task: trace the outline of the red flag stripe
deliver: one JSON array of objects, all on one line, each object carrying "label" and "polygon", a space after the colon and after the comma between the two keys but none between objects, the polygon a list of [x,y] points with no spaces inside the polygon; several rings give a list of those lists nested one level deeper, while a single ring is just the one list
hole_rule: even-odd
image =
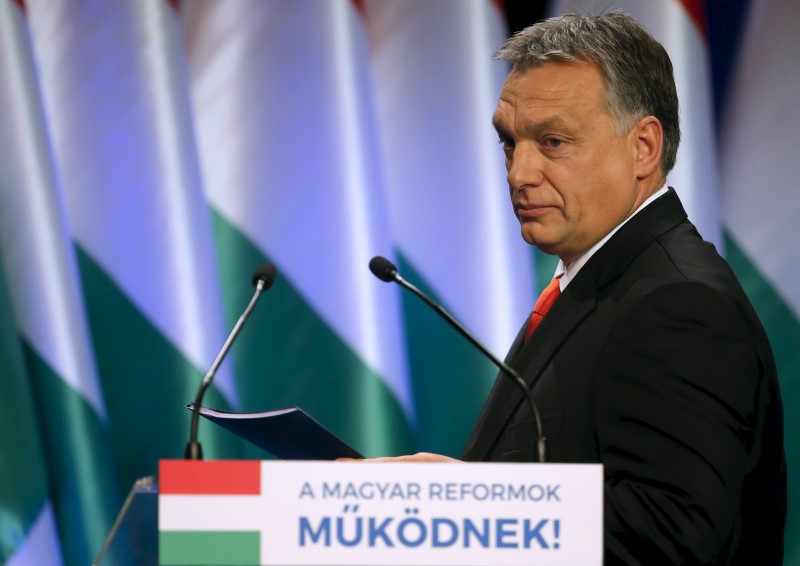
[{"label": "red flag stripe", "polygon": [[258,495],[261,491],[261,462],[256,460],[251,461],[237,460],[204,461],[182,460],[161,460],[159,464],[159,491],[161,495],[167,494],[238,495]]},{"label": "red flag stripe", "polygon": [[707,32],[706,19],[703,4],[703,0],[678,0],[681,5],[682,5],[696,25],[704,38],[707,36]]}]

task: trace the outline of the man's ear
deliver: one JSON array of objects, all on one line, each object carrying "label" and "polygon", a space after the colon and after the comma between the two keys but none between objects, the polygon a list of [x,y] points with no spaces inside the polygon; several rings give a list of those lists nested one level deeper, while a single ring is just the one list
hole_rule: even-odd
[{"label": "man's ear", "polygon": [[642,180],[656,174],[661,174],[660,168],[663,149],[663,129],[659,120],[653,116],[646,116],[637,122],[632,131],[635,147],[635,172],[637,179]]}]

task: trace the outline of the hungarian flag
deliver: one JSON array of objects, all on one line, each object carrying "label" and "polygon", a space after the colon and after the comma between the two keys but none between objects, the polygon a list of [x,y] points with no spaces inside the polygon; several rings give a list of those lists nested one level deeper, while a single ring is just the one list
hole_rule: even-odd
[{"label": "hungarian flag", "polygon": [[163,565],[203,564],[214,565],[261,565],[261,520],[266,510],[261,498],[261,461],[205,461],[163,460],[159,467],[159,563]]},{"label": "hungarian flag", "polygon": [[[68,1],[33,3],[28,9],[54,160],[61,187],[85,303],[92,343],[113,439],[113,458],[121,475],[116,479],[120,493],[126,493],[137,478],[154,474],[159,458],[182,455],[188,435],[190,414],[184,405],[194,398],[201,379],[226,336],[209,212],[204,198],[191,119],[189,92],[180,23],[173,4],[164,0],[150,2],[93,0],[79,3]],[[205,455],[219,458],[239,456],[238,442],[214,427],[201,427]],[[230,364],[222,368],[206,402],[221,408],[238,407]],[[243,285],[249,288],[249,276],[243,276]]]},{"label": "hungarian flag", "polygon": [[[18,333],[15,314],[7,282],[6,269],[17,269],[16,265],[0,263],[0,379],[3,393],[0,397],[0,502],[0,563],[4,563],[12,557],[20,563],[60,564],[60,552],[51,499],[48,493],[48,476],[40,424],[26,364],[22,336]],[[21,115],[24,121],[33,115],[39,117],[38,92],[35,82],[25,15],[18,5],[8,2],[0,2],[0,36],[5,40],[0,46],[0,111],[7,118],[0,123],[0,234],[0,259],[13,256],[15,252],[7,242],[7,236],[16,237],[3,228],[11,218],[4,217],[2,211],[11,209],[14,196],[24,185],[24,174],[14,163],[15,158],[22,158],[18,128],[23,127],[12,118]]]},{"label": "hungarian flag", "polygon": [[25,12],[19,4],[0,0],[0,115],[0,253],[5,284],[0,285],[2,348],[0,375],[2,380],[0,450],[0,558],[24,563],[59,564],[62,556],[68,564],[87,564],[94,557],[111,525],[120,501],[115,488],[113,466],[105,456],[110,451],[108,419],[91,345],[76,261],[70,238],[44,114]]},{"label": "hungarian flag", "polygon": [[240,285],[241,275],[266,258],[277,266],[277,280],[249,322],[233,352],[243,408],[256,411],[299,405],[364,455],[400,454],[412,450],[411,431],[415,419],[404,351],[398,290],[374,278],[367,267],[374,255],[394,255],[384,199],[365,32],[361,13],[350,0],[242,1],[244,0],[187,2],[183,11],[196,115],[196,127],[207,198],[212,211],[226,309],[231,322],[238,314],[250,291]]}]

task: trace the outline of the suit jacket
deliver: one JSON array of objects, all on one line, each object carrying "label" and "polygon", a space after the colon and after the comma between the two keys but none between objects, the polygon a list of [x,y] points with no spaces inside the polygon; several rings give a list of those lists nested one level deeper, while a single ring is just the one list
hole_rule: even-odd
[{"label": "suit jacket", "polygon": [[[635,215],[590,259],[557,300],[527,343],[523,344],[524,326],[505,360],[527,381],[541,412],[550,462],[604,464],[604,531],[606,564],[781,564],[786,507],[786,475],[783,449],[782,410],[774,361],[764,329],[729,266],[693,227],[673,189]],[[534,461],[534,418],[517,384],[499,375],[463,453],[465,461]]]}]

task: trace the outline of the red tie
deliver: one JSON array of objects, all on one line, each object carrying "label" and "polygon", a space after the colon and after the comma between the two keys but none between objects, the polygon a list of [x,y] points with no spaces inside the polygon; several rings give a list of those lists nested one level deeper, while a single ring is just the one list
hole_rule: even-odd
[{"label": "red tie", "polygon": [[560,275],[552,280],[548,286],[543,290],[534,307],[529,322],[525,337],[526,342],[560,295],[560,283],[559,285]]}]

